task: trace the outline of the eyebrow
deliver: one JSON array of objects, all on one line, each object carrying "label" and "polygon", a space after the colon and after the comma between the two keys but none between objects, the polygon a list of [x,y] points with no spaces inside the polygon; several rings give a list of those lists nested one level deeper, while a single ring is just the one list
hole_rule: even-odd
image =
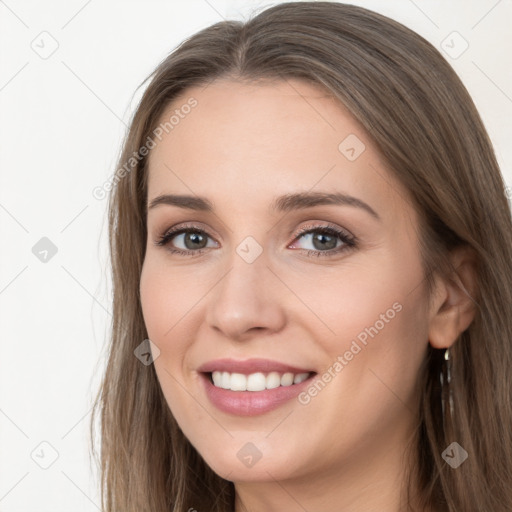
[{"label": "eyebrow", "polygon": [[[289,193],[274,199],[270,206],[270,211],[285,212],[309,208],[322,205],[329,205],[350,206],[362,209],[378,220],[382,220],[379,214],[370,206],[360,199],[343,193],[311,192]],[[181,195],[166,194],[155,197],[149,204],[148,211],[155,208],[160,205],[171,205],[186,209],[208,212],[214,212],[214,207],[211,201],[204,197],[187,195]]]}]

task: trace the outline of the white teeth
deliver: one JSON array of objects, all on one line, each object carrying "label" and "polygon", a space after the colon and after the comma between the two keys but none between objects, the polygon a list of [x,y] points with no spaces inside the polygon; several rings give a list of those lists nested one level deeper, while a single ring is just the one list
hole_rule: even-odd
[{"label": "white teeth", "polygon": [[[222,372],[222,377],[221,381],[220,386],[221,387],[225,389],[229,389],[230,387],[230,374],[227,372]],[[215,372],[216,374],[221,373],[219,372]]]},{"label": "white teeth", "polygon": [[247,376],[247,385],[246,389],[249,391],[263,391],[266,387],[266,376],[262,373],[254,373]]},{"label": "white teeth", "polygon": [[289,386],[293,384],[294,377],[293,373],[286,373],[282,375],[281,380],[281,386]]},{"label": "white teeth", "polygon": [[215,386],[225,389],[229,389],[235,391],[262,391],[266,389],[273,389],[282,386],[289,386],[301,383],[309,377],[310,373],[302,373],[298,374],[288,373],[281,374],[277,372],[271,372],[266,375],[262,372],[258,372],[247,375],[236,373],[223,372],[219,371],[213,371],[212,376],[213,382]]},{"label": "white teeth", "polygon": [[301,373],[303,374],[298,374],[294,376],[294,380],[293,382],[294,384],[298,384],[302,382],[308,378],[309,374],[310,373]]},{"label": "white teeth", "polygon": [[279,387],[281,384],[281,377],[279,373],[277,372],[272,372],[267,375],[266,380],[266,388],[269,389],[273,389]]},{"label": "white teeth", "polygon": [[230,386],[231,390],[238,391],[245,391],[247,388],[247,378],[245,375],[237,373],[232,373],[230,379]]}]

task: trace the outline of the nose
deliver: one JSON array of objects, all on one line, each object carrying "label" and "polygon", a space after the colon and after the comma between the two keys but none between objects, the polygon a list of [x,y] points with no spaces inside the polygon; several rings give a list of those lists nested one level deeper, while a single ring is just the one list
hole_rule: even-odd
[{"label": "nose", "polygon": [[280,331],[285,324],[286,318],[284,308],[286,290],[284,286],[267,266],[267,260],[264,253],[251,263],[246,261],[235,252],[229,262],[230,268],[211,291],[206,320],[211,328],[222,333],[225,337],[240,341],[248,339],[256,334],[273,333]]}]

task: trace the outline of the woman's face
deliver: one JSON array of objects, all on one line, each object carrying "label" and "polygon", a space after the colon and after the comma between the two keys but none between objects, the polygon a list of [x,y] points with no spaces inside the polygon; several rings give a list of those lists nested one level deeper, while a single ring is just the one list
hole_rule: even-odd
[{"label": "woman's face", "polygon": [[[166,123],[177,108],[171,130],[169,124],[150,153],[148,187],[148,239],[140,286],[143,313],[150,340],[154,343],[155,369],[169,407],[187,438],[216,473],[232,481],[268,481],[337,474],[350,468],[352,479],[366,469],[369,460],[381,460],[384,468],[401,457],[414,421],[417,373],[429,343],[427,297],[418,244],[418,219],[406,191],[388,172],[367,135],[347,111],[321,89],[301,81],[293,81],[251,85],[218,79],[205,88],[188,88],[166,111],[161,121]],[[154,244],[171,229],[178,231],[163,245]],[[209,382],[214,371],[216,385]]]}]

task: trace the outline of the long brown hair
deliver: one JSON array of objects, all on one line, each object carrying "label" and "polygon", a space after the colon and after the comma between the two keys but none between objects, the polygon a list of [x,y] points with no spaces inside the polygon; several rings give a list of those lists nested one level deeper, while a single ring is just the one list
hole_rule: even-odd
[{"label": "long brown hair", "polygon": [[[247,21],[222,21],[188,38],[157,66],[134,115],[126,137],[109,200],[109,228],[113,291],[113,316],[107,368],[91,419],[91,434],[96,416],[100,415],[102,504],[105,512],[184,512],[192,508],[214,512],[234,511],[234,485],[215,474],[187,440],[174,419],[161,391],[153,365],[142,365],[133,351],[147,336],[139,297],[139,281],[146,247],[147,155],[143,155],[168,104],[190,86],[206,85],[219,77],[245,81],[301,79],[329,90],[364,127],[390,170],[409,189],[421,221],[419,237],[428,292],[432,291],[434,272],[448,278],[454,270],[448,259],[451,249],[466,246],[474,252],[478,271],[475,319],[450,349],[454,363],[452,381],[456,412],[452,422],[442,417],[439,378],[442,362],[441,351],[431,347],[417,378],[421,396],[418,406],[418,425],[412,453],[410,481],[419,482],[419,507],[452,512],[503,512],[512,510],[512,221],[504,183],[487,133],[468,91],[437,49],[415,32],[384,16],[353,5],[317,1],[284,3],[267,9]],[[467,460],[455,470],[447,465],[441,453],[455,440],[470,454]]]}]

